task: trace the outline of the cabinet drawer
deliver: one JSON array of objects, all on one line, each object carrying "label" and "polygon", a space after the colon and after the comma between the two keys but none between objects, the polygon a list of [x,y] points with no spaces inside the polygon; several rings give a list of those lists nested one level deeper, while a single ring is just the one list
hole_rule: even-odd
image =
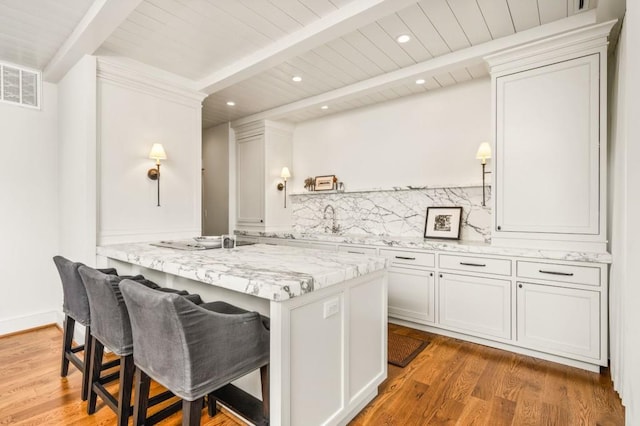
[{"label": "cabinet drawer", "polygon": [[374,247],[365,247],[349,246],[341,245],[338,247],[338,251],[343,252],[355,254],[377,255],[376,254],[377,249]]},{"label": "cabinet drawer", "polygon": [[600,286],[600,268],[595,267],[548,263],[521,261],[517,261],[517,275],[521,277],[553,281],[587,285],[594,286]]},{"label": "cabinet drawer", "polygon": [[511,275],[511,260],[490,258],[471,257],[452,255],[440,255],[439,260],[439,264],[440,268],[471,272],[487,273],[501,275]]},{"label": "cabinet drawer", "polygon": [[408,251],[385,249],[380,249],[380,255],[389,258],[391,262],[391,265],[410,265],[417,266],[434,267],[435,263],[435,255],[431,253]]}]

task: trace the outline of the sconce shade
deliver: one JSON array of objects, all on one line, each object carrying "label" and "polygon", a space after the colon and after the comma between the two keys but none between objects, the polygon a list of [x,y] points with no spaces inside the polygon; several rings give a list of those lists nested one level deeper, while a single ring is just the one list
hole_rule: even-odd
[{"label": "sconce shade", "polygon": [[283,167],[281,173],[280,177],[286,180],[286,179],[291,177],[290,171],[289,171],[288,167]]},{"label": "sconce shade", "polygon": [[476,155],[476,159],[482,160],[483,162],[487,159],[491,158],[491,148],[489,143],[487,142],[483,142],[479,147]]},{"label": "sconce shade", "polygon": [[149,158],[153,159],[157,161],[162,160],[166,160],[167,158],[166,153],[161,143],[154,143],[152,146],[149,156]]}]

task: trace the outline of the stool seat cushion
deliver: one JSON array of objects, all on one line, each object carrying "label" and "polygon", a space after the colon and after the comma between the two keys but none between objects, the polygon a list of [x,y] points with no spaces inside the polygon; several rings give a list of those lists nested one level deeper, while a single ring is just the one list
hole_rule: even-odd
[{"label": "stool seat cushion", "polygon": [[150,290],[130,280],[124,280],[119,284],[130,314],[135,347],[134,363],[152,378],[183,399],[193,401],[260,367],[269,364],[269,329],[263,324],[262,317],[256,312],[249,312],[223,302],[206,303],[197,305],[180,296]]}]

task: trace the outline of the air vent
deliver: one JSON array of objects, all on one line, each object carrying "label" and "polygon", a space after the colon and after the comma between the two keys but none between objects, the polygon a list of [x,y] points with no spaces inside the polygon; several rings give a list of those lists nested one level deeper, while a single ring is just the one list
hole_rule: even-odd
[{"label": "air vent", "polygon": [[39,108],[40,104],[40,82],[41,76],[39,72],[22,68],[12,65],[0,64],[0,101],[30,107]]}]

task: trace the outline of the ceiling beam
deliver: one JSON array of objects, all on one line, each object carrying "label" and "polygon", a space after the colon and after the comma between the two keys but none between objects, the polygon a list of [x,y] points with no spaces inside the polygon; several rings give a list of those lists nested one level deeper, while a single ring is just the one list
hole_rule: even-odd
[{"label": "ceiling beam", "polygon": [[95,0],[72,33],[62,45],[46,66],[43,73],[45,81],[57,83],[73,65],[83,56],[87,54],[93,54],[96,50],[131,13],[142,0]]},{"label": "ceiling beam", "polygon": [[352,31],[356,28],[363,26],[415,3],[416,0],[355,0],[322,18],[276,41],[268,46],[229,65],[212,73],[198,82],[197,89],[209,94],[219,91],[232,85],[252,77],[284,62]]},{"label": "ceiling beam", "polygon": [[258,120],[271,119],[285,119],[288,114],[311,108],[318,108],[322,105],[358,98],[396,85],[404,81],[412,84],[417,77],[425,78],[479,64],[484,63],[484,57],[508,49],[587,26],[596,23],[596,10],[591,10],[557,21],[501,38],[446,54],[394,71],[327,92],[245,117],[232,122],[232,127]]}]

